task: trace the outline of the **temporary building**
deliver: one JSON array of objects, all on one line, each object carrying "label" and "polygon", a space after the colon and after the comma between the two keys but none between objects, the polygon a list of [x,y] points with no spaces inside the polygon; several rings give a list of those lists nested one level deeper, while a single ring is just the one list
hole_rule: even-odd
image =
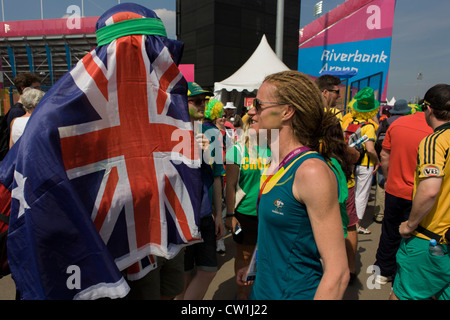
[{"label": "temporary building", "polygon": [[263,35],[260,43],[252,55],[234,74],[222,81],[214,83],[214,89],[215,97],[224,103],[229,102],[233,102],[238,108],[238,112],[243,104],[244,96],[248,95],[255,94],[266,76],[277,72],[289,70],[289,69],[277,56],[270,46],[265,35]]}]

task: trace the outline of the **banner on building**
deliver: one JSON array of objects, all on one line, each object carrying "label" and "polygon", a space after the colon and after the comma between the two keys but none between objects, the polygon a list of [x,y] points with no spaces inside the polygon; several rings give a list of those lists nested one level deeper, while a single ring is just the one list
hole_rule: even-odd
[{"label": "banner on building", "polygon": [[395,4],[395,0],[349,0],[300,30],[299,47],[299,58],[298,69],[302,72],[317,77],[324,73],[335,71],[355,71],[356,75],[348,80],[348,84],[352,86],[369,86],[380,93],[379,98],[386,101],[386,92],[391,52],[391,46]]}]

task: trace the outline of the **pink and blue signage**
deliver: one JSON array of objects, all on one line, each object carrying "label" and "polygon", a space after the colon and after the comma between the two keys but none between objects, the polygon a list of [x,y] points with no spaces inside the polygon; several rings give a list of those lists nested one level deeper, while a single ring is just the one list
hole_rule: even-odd
[{"label": "pink and blue signage", "polygon": [[[325,73],[332,73],[349,72],[354,75],[349,79],[349,83],[364,83],[364,86],[370,86],[381,91],[381,100],[386,100],[386,95],[391,49],[393,23],[395,7],[395,0],[349,0],[300,30],[298,70],[304,73],[317,77]],[[370,82],[370,78],[379,80]]]}]

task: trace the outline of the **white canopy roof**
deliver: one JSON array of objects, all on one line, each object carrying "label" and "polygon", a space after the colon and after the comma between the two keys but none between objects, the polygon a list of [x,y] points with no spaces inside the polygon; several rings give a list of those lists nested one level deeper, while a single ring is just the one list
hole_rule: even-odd
[{"label": "white canopy roof", "polygon": [[387,105],[390,106],[394,106],[394,105],[396,101],[395,97],[394,97],[389,101],[387,101]]},{"label": "white canopy roof", "polygon": [[263,35],[260,43],[252,55],[243,66],[228,78],[220,82],[216,82],[214,85],[214,91],[217,92],[223,89],[227,91],[236,90],[240,92],[246,90],[251,92],[258,89],[267,75],[282,71],[290,70],[277,56],[270,46],[265,35]]}]

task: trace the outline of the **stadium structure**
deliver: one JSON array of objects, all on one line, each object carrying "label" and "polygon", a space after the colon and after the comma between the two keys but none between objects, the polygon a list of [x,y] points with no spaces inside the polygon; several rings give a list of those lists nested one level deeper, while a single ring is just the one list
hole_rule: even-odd
[{"label": "stadium structure", "polygon": [[76,20],[70,18],[64,19],[54,19],[19,21],[0,22],[0,86],[2,105],[2,114],[6,113],[18,97],[14,92],[14,85],[13,80],[18,73],[29,72],[34,73],[40,76],[42,80],[42,90],[47,90],[79,61],[83,56],[96,47],[95,25],[99,17],[83,17]]}]

